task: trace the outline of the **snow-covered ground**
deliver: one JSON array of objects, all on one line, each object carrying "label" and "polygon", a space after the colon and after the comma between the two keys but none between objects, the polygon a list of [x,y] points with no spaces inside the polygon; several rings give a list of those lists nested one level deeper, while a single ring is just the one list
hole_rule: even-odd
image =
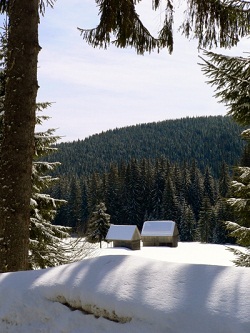
[{"label": "snow-covered ground", "polygon": [[97,251],[94,257],[72,264],[45,270],[0,274],[0,333],[133,333],[250,333],[250,268],[243,268],[233,267],[233,255],[224,245],[217,245],[193,243],[179,243],[178,248],[154,247],[145,247],[137,251],[132,251],[124,249],[105,248]]}]

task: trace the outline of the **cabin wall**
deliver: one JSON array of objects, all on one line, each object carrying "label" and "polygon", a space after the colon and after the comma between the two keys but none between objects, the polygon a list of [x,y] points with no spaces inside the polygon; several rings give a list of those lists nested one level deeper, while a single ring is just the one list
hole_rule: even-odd
[{"label": "cabin wall", "polygon": [[178,245],[178,235],[176,236],[142,236],[141,239],[142,237],[143,246],[162,246],[177,247]]},{"label": "cabin wall", "polygon": [[113,247],[124,247],[128,248],[132,250],[140,250],[141,246],[140,245],[140,240],[134,240],[130,241],[124,240],[114,240],[113,243]]}]

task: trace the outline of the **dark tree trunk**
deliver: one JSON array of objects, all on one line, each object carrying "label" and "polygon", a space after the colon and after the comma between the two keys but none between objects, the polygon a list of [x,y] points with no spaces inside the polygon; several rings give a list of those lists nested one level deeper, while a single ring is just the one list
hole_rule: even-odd
[{"label": "dark tree trunk", "polygon": [[32,162],[34,154],[34,140],[36,97],[38,88],[37,77],[37,65],[39,48],[38,39],[38,29],[39,19],[38,10],[39,0],[10,0],[8,11],[9,21],[7,67],[7,73],[5,103],[5,112],[2,147],[1,152],[0,179],[0,272],[24,270],[28,268],[29,227],[30,219],[31,179],[32,169]]}]

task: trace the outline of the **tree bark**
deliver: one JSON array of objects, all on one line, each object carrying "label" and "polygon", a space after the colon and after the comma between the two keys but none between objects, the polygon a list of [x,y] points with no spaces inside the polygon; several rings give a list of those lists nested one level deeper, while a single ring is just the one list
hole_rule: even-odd
[{"label": "tree bark", "polygon": [[8,14],[9,18],[6,91],[5,98],[5,109],[3,135],[3,140],[1,150],[0,179],[0,272],[26,270],[28,267],[29,229],[30,217],[31,179],[32,173],[32,162],[34,155],[34,140],[36,101],[38,87],[37,76],[37,65],[39,48],[38,37],[38,32],[39,16],[38,12],[39,0],[9,0]]}]

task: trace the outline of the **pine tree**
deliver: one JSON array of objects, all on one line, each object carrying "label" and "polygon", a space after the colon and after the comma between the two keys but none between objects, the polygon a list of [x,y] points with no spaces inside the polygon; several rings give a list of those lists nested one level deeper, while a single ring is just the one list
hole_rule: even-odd
[{"label": "pine tree", "polygon": [[177,222],[178,217],[179,219],[178,202],[175,189],[171,177],[170,179],[170,175],[169,174],[166,180],[166,183],[163,194],[162,207],[162,219],[168,220],[172,220],[176,222]]},{"label": "pine tree", "polygon": [[227,106],[229,115],[239,124],[249,126],[250,122],[250,99],[249,92],[250,70],[250,57],[232,57],[205,51],[204,52],[205,59],[203,57],[202,69],[203,73],[208,77],[208,84],[215,86],[215,97],[219,99],[219,101]]},{"label": "pine tree", "polygon": [[233,208],[235,218],[235,222],[226,222],[228,229],[232,231],[231,234],[232,236],[237,238],[237,242],[241,245],[246,246],[250,246],[250,194],[249,188],[250,180],[250,167],[238,167],[238,175],[232,182],[231,189],[232,197],[227,200],[228,204]]},{"label": "pine tree", "polygon": [[195,216],[197,222],[199,219],[199,215],[201,208],[203,196],[203,190],[201,173],[199,169],[197,168],[197,164],[194,160],[191,165],[190,174],[190,184],[188,198],[188,204],[191,206]]},{"label": "pine tree", "polygon": [[88,211],[91,212],[95,209],[96,205],[98,205],[103,199],[102,183],[101,176],[97,173],[95,172],[89,177],[88,182],[88,187],[87,185],[88,194],[87,192],[88,198]]},{"label": "pine tree", "polygon": [[153,214],[155,214],[155,203],[153,194],[154,188],[154,175],[155,169],[153,164],[150,160],[149,163],[149,168],[147,174],[148,186],[147,193],[145,194],[147,197],[147,206],[145,210],[144,222],[145,221],[149,220],[153,220],[157,217]]},{"label": "pine tree", "polygon": [[184,163],[182,167],[181,180],[181,185],[179,195],[180,201],[185,200],[187,203],[189,199],[189,196],[190,192],[189,192],[191,184],[190,175],[190,171],[188,166],[187,163]]},{"label": "pine tree", "polygon": [[215,204],[217,197],[217,195],[215,186],[214,181],[211,175],[211,173],[208,167],[206,167],[205,172],[203,184],[203,196],[204,196],[208,197],[212,206]]},{"label": "pine tree", "polygon": [[197,227],[197,240],[202,241],[200,242],[208,243],[212,241],[213,229],[213,224],[212,226],[213,218],[212,209],[211,205],[210,200],[208,197],[204,197],[200,213],[200,216]]},{"label": "pine tree", "polygon": [[81,204],[82,209],[81,210],[81,217],[79,229],[78,228],[77,233],[79,232],[84,234],[86,232],[88,216],[89,216],[88,207],[88,194],[87,196],[88,191],[87,187],[87,183],[83,178],[81,181],[82,203],[81,201]]},{"label": "pine tree", "polygon": [[100,204],[96,205],[96,206],[90,217],[88,221],[86,236],[88,242],[93,243],[99,242],[101,249],[102,243],[102,241],[105,240],[108,230],[110,226],[110,215],[106,213],[106,207],[105,205],[102,201]]},{"label": "pine tree", "polygon": [[226,198],[228,195],[230,186],[230,182],[229,169],[225,162],[222,165],[220,174],[219,179],[219,193],[222,198]]},{"label": "pine tree", "polygon": [[194,215],[192,210],[191,207],[186,204],[185,199],[182,204],[181,211],[181,215],[179,224],[180,240],[183,241],[191,242],[195,240],[195,231],[196,223]]},{"label": "pine tree", "polygon": [[144,187],[144,183],[141,174],[140,168],[138,163],[136,159],[132,159],[130,163],[128,164],[126,172],[125,183],[125,190],[124,205],[126,215],[126,219],[125,224],[136,224],[140,230],[142,228],[143,221],[144,215],[142,204]]},{"label": "pine tree", "polygon": [[172,178],[173,184],[176,190],[176,193],[180,200],[181,200],[183,192],[183,187],[182,189],[183,183],[183,177],[182,172],[180,168],[177,164],[175,164],[173,165]]},{"label": "pine tree", "polygon": [[226,199],[219,199],[215,206],[214,207],[214,223],[213,236],[212,243],[219,244],[225,244],[226,242],[231,243],[233,242],[233,238],[228,237],[229,232],[226,229],[225,223],[224,222],[229,219],[230,215],[230,209],[228,209],[228,206],[225,200]]},{"label": "pine tree", "polygon": [[[52,163],[40,161],[38,160],[42,157],[54,151],[53,144],[60,138],[54,135],[55,130],[51,129],[44,132],[35,133],[35,155],[36,159],[33,163],[32,180],[32,193],[31,202],[30,225],[29,259],[29,264],[30,268],[43,268],[50,267],[69,262],[69,256],[65,254],[66,247],[62,239],[69,237],[70,228],[60,226],[56,226],[52,224],[54,218],[58,207],[66,201],[52,198],[49,194],[42,193],[54,184],[53,183],[57,180],[47,174],[52,171],[60,164],[56,162]],[[39,111],[51,105],[49,103],[45,103],[37,105]],[[37,122],[40,124],[48,118],[44,116],[37,116]]]},{"label": "pine tree", "polygon": [[[204,52],[208,60],[203,59],[203,70],[209,79],[209,83],[216,87],[216,96],[222,102],[226,104],[228,108],[228,114],[238,123],[246,126],[250,126],[250,97],[249,93],[250,77],[250,57],[232,57],[216,54],[212,52]],[[230,188],[230,197],[227,201],[234,211],[234,221],[229,221],[225,222],[232,236],[236,237],[238,243],[244,246],[250,246],[250,189],[250,166],[241,166],[236,168],[235,175]],[[247,265],[248,261],[245,252],[239,255],[238,265]],[[248,141],[250,140],[250,128],[242,132],[242,137]]]},{"label": "pine tree", "polygon": [[105,190],[105,202],[107,206],[107,210],[111,217],[111,223],[114,224],[120,224],[119,217],[120,219],[121,201],[122,199],[120,193],[121,195],[120,187],[121,189],[118,166],[113,164],[111,164],[109,174],[108,172],[107,178],[107,182]]},{"label": "pine tree", "polygon": [[[143,214],[141,223],[142,222],[148,220],[148,215],[152,210],[152,200],[151,195],[149,195],[150,192],[152,187],[153,177],[153,168],[150,160],[146,160],[144,157],[140,163],[140,167],[142,183],[142,190],[141,194],[142,198],[141,207],[142,214]],[[141,226],[142,228],[142,223]]]},{"label": "pine tree", "polygon": [[[52,171],[61,163],[55,162],[44,162],[39,159],[55,151],[52,146],[60,138],[54,135],[55,130],[49,128],[47,131],[35,133],[35,147],[34,158],[32,166],[32,194],[30,200],[29,251],[28,260],[29,268],[43,268],[68,262],[70,257],[65,254],[66,247],[61,238],[69,237],[69,233],[71,229],[59,226],[55,226],[51,223],[55,216],[58,207],[65,202],[64,200],[54,199],[50,195],[42,193],[54,184],[57,179],[47,174]],[[36,105],[37,109],[37,114],[36,119],[37,125],[40,125],[50,117],[38,114],[52,104],[48,103],[40,103]],[[1,37],[2,66],[5,66],[6,40],[5,33]],[[1,90],[1,98],[4,100],[5,85],[6,77],[4,69],[0,74]],[[1,133],[4,118],[2,114],[0,118],[1,124]],[[4,104],[0,104],[3,110]]]},{"label": "pine tree", "polygon": [[56,225],[71,226],[70,221],[71,223],[70,214],[69,200],[70,198],[70,182],[68,178],[63,175],[59,175],[61,176],[51,189],[48,190],[48,192],[52,197],[56,197],[56,198],[65,200],[68,204],[63,205],[59,208],[54,220],[54,224]]},{"label": "pine tree", "polygon": [[248,167],[250,167],[250,142],[248,142],[244,148],[244,149],[241,160],[240,161],[240,165]]},{"label": "pine tree", "polygon": [[67,200],[68,204],[68,215],[67,213],[68,224],[72,227],[74,232],[76,232],[77,228],[79,227],[81,223],[82,209],[82,192],[80,184],[80,179],[75,174],[71,179],[69,185],[69,194],[70,194]]},{"label": "pine tree", "polygon": [[152,189],[151,193],[152,199],[152,206],[153,210],[152,210],[151,214],[154,219],[161,219],[162,213],[162,207],[163,195],[165,186],[165,182],[166,170],[165,161],[162,159],[157,159],[156,161],[154,173],[154,177]]}]

